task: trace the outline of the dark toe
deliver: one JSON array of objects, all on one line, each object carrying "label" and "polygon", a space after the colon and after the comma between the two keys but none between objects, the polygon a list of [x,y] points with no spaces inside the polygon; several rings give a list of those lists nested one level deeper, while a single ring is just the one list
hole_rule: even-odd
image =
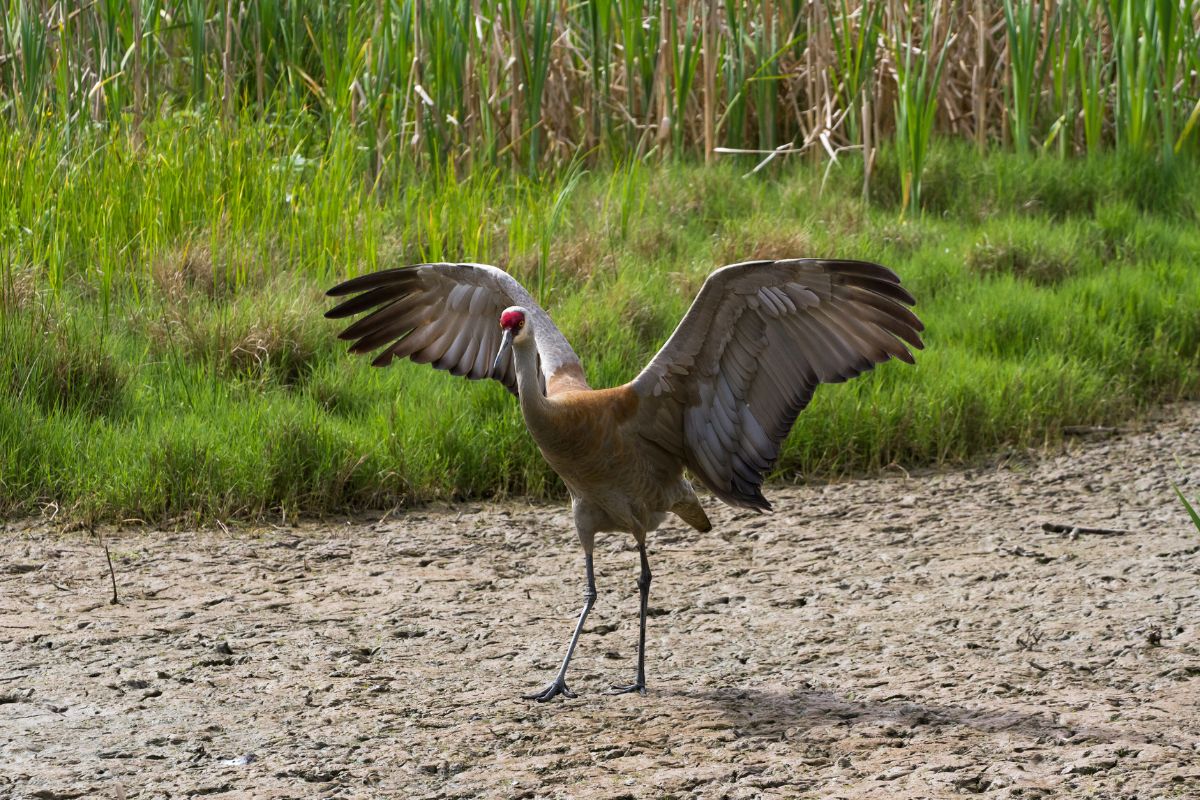
[{"label": "dark toe", "polygon": [[568,689],[565,682],[553,682],[542,690],[542,691],[530,694],[522,695],[523,699],[532,700],[539,702],[546,702],[560,694],[567,698],[572,699],[576,698],[577,694]]},{"label": "dark toe", "polygon": [[645,684],[635,683],[628,685],[613,685],[609,694],[617,695],[636,692],[644,695],[646,692]]}]

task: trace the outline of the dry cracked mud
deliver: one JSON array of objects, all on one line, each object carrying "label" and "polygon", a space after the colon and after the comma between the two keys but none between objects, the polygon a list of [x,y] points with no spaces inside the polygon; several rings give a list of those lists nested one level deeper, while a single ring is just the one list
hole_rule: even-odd
[{"label": "dry cracked mud", "polygon": [[772,489],[777,513],[760,517],[708,503],[717,529],[705,536],[674,522],[653,537],[647,695],[604,695],[608,684],[631,679],[636,651],[636,553],[629,537],[608,535],[597,548],[599,597],[569,676],[579,699],[538,705],[518,696],[543,685],[556,667],[582,597],[581,558],[565,506],[500,503],[417,509],[374,519],[228,532],[107,531],[121,604],[109,605],[109,572],[98,540],[33,522],[10,522],[0,533],[0,798],[707,797],[927,798],[956,796],[1141,798],[1200,797],[1200,540],[1170,487],[1172,479],[1200,494],[1200,403],[1175,406],[1110,435],[1075,437],[1048,453],[1001,460],[983,468]]}]

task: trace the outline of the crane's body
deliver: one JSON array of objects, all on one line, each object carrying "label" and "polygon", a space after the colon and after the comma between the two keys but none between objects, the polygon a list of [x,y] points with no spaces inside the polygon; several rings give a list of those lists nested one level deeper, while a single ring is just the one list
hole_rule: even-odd
[{"label": "crane's body", "polygon": [[[671,511],[702,531],[712,529],[691,485],[683,476],[683,465],[676,460],[662,458],[652,445],[640,436],[639,397],[628,385],[619,387],[597,390],[578,388],[549,397],[533,391],[522,394],[521,409],[525,421],[544,458],[562,479],[571,495],[576,526],[582,536],[611,531],[630,532],[642,543],[645,534],[657,528]],[[520,374],[522,354],[518,349],[516,356]]]},{"label": "crane's body", "polygon": [[579,360],[553,322],[514,279],[494,267],[475,264],[426,264],[363,275],[330,289],[331,296],[359,293],[326,314],[334,319],[373,309],[340,335],[355,342],[352,353],[384,349],[373,363],[380,367],[401,356],[474,379],[494,378],[518,396],[525,424],[541,452],[571,493],[575,527],[585,556],[585,602],[557,677],[543,690],[527,697],[544,702],[560,694],[573,697],[564,680],[570,659],[596,595],[593,570],[594,535],[606,531],[630,532],[637,542],[641,564],[638,665],[635,682],[618,691],[644,691],[645,630],[650,582],[646,537],[672,512],[701,532],[712,527],[684,469],[727,504],[761,511],[770,510],[760,488],[795,420],[820,383],[843,381],[893,357],[912,363],[907,347],[920,348],[921,321],[905,307],[915,302],[890,270],[867,262],[799,259],[735,264],[714,272],[668,342],[636,378],[622,387],[590,389]]}]

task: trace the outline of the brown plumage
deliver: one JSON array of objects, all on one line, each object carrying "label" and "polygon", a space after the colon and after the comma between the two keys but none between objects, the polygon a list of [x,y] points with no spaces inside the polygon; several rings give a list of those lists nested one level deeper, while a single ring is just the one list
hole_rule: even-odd
[{"label": "brown plumage", "polygon": [[329,291],[330,296],[355,295],[326,313],[338,318],[371,311],[341,333],[355,354],[380,351],[373,363],[382,366],[401,356],[473,379],[494,378],[518,395],[523,418],[542,453],[570,490],[575,524],[584,552],[587,587],[584,606],[556,679],[531,698],[545,701],[559,694],[574,697],[565,684],[566,668],[596,594],[593,573],[593,541],[597,532],[624,531],[635,535],[641,562],[638,666],[635,682],[619,691],[643,691],[646,611],[651,577],[646,552],[646,536],[671,512],[702,532],[712,528],[684,470],[729,505],[763,511],[771,509],[760,488],[798,414],[809,403],[818,384],[847,380],[891,358],[913,363],[909,348],[921,348],[922,323],[907,307],[915,302],[894,273],[879,265],[856,261],[799,259],[738,263],[713,272],[671,337],[636,379],[618,388],[592,390],[576,355],[550,318],[515,279],[495,267],[475,264],[426,264],[378,272],[344,282]]}]

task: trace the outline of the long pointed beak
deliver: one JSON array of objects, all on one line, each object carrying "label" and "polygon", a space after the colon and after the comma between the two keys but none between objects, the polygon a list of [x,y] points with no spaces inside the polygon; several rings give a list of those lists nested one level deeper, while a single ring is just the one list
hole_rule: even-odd
[{"label": "long pointed beak", "polygon": [[511,329],[505,329],[497,356],[492,366],[491,374],[495,376],[501,363],[505,358],[511,348],[513,340],[514,334]]}]

